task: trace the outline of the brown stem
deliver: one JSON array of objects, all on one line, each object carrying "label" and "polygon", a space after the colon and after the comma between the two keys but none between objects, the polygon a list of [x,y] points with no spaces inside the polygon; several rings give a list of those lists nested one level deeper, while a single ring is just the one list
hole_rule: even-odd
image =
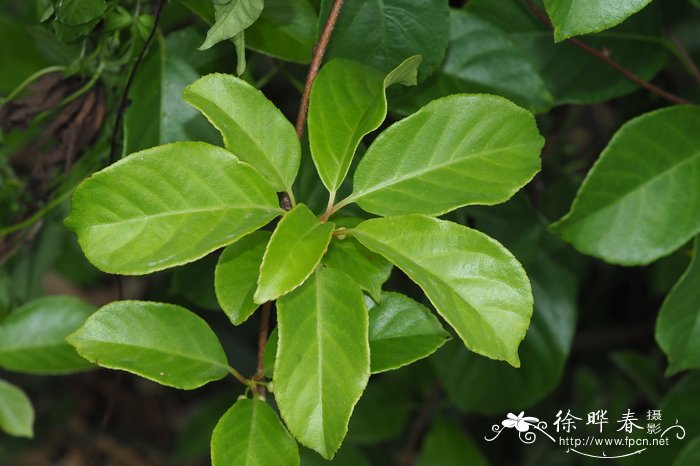
[{"label": "brown stem", "polygon": [[[264,352],[268,338],[270,317],[271,313],[271,302],[268,301],[262,305],[258,338],[257,366],[256,373],[253,378],[253,380],[259,380],[263,378],[265,370],[264,365]],[[260,385],[259,390],[260,395],[264,396],[265,392],[264,386]]]},{"label": "brown stem", "polygon": [[676,47],[679,53],[689,70],[693,75],[700,84],[700,70],[697,65],[681,42],[675,34],[668,32],[667,34]]},{"label": "brown stem", "polygon": [[297,117],[295,126],[298,137],[302,139],[305,125],[309,102],[311,88],[320,68],[321,63],[343,4],[343,0],[334,0],[332,7],[318,42],[315,46],[311,63],[307,76]]},{"label": "brown stem", "polygon": [[412,466],[415,462],[418,445],[420,440],[430,421],[441,396],[441,388],[439,382],[436,381],[433,385],[426,397],[418,413],[414,419],[409,429],[403,449],[397,458],[397,462],[398,466]]},{"label": "brown stem", "polygon": [[124,114],[128,106],[128,96],[131,85],[132,86],[136,73],[142,62],[147,51],[155,36],[159,23],[160,17],[166,0],[159,0],[154,17],[154,25],[141,50],[130,72],[119,103],[115,124],[111,139],[110,145],[109,164],[115,163],[116,155],[117,141]]},{"label": "brown stem", "polygon": [[[573,45],[603,62],[614,69],[636,85],[645,89],[675,104],[690,104],[690,102],[663,89],[643,79],[611,58],[610,53],[606,48],[602,52],[592,47],[580,40],[575,38],[570,38],[566,40]],[[534,0],[524,0],[529,8],[548,28],[553,29],[551,22],[544,12],[535,4]]]}]

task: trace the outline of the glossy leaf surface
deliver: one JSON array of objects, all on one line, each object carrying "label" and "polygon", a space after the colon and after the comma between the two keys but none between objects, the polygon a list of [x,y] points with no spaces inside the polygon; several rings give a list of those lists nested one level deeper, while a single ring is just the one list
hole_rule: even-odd
[{"label": "glossy leaf surface", "polygon": [[104,306],[89,318],[83,326],[66,339],[73,345],[81,356],[102,367],[128,371],[167,386],[183,389],[193,389],[222,378],[227,374],[227,359],[217,337],[205,321],[191,312],[179,306],[161,303],[140,301],[117,301]]},{"label": "glossy leaf surface", "polygon": [[613,2],[606,0],[593,0],[585,2],[574,0],[544,0],[545,7],[554,27],[554,36],[556,41],[561,41],[573,36],[602,31],[620,23],[649,4],[652,0],[620,0]]},{"label": "glossy leaf surface", "polygon": [[279,338],[274,374],[275,397],[282,416],[295,438],[327,459],[332,458],[346,434],[351,413],[365,388],[370,374],[370,360],[368,339],[368,318],[362,293],[347,275],[333,269],[321,267],[300,287],[277,301]]},{"label": "glossy leaf surface", "polygon": [[700,239],[696,237],[693,258],[685,273],[667,296],[659,312],[656,328],[656,340],[667,356],[669,361],[668,373],[673,373],[687,369],[700,368]]},{"label": "glossy leaf surface", "polygon": [[408,213],[439,215],[468,204],[496,204],[507,200],[540,170],[539,154],[544,142],[539,133],[533,115],[501,97],[482,95],[455,95],[433,101],[411,116],[396,123],[382,133],[372,144],[357,167],[354,177],[354,190],[350,197],[366,211],[380,215],[396,215]]},{"label": "glossy leaf surface", "polygon": [[238,325],[245,321],[258,307],[253,298],[256,288],[263,256],[271,234],[265,231],[258,231],[250,234],[225,249],[220,257],[215,270],[215,288],[217,298],[222,308],[234,325]]},{"label": "glossy leaf surface", "polygon": [[700,106],[675,106],[648,113],[629,121],[618,130],[584,181],[568,214],[551,226],[553,230],[583,253],[595,256],[611,263],[626,265],[646,264],[672,252],[700,232],[700,198],[689,193],[700,193],[700,133],[697,129],[700,125]]},{"label": "glossy leaf surface", "polygon": [[[327,58],[347,58],[363,63],[385,72],[389,72],[410,56],[420,55],[424,58],[417,76],[421,81],[435,69],[442,59],[449,39],[449,6],[446,0],[366,0],[349,2],[343,6],[326,54]],[[322,0],[321,17],[325,19],[333,2],[329,0]]]},{"label": "glossy leaf surface", "polygon": [[86,370],[95,367],[78,355],[72,347],[66,343],[65,338],[81,326],[94,311],[95,307],[75,297],[69,296],[49,296],[34,300],[15,310],[6,318],[0,322],[0,367],[7,370],[36,374],[60,374]]},{"label": "glossy leaf surface", "polygon": [[205,42],[201,45],[200,50],[204,50],[219,42],[233,38],[242,32],[256,21],[263,9],[264,0],[213,0],[215,12],[215,22],[208,32]]},{"label": "glossy leaf surface", "polygon": [[313,272],[319,263],[329,244],[334,227],[333,223],[320,223],[314,214],[304,204],[299,204],[284,216],[273,233],[265,251],[261,265],[257,288],[254,295],[254,301],[259,304],[276,299],[301,285]]},{"label": "glossy leaf surface", "polygon": [[352,230],[354,236],[367,247],[389,259],[421,287],[436,309],[457,332],[468,348],[477,353],[493,359],[504,360],[517,368],[520,364],[517,348],[524,337],[532,314],[533,300],[529,281],[519,262],[500,244],[482,233],[454,223],[418,215],[403,216],[368,220]]},{"label": "glossy leaf surface", "polygon": [[219,74],[210,74],[194,82],[184,90],[183,97],[188,103],[201,111],[222,134],[226,148],[242,160],[257,169],[277,191],[289,191],[298,171],[300,160],[300,145],[293,126],[265,95],[246,82],[231,75]]},{"label": "glossy leaf surface", "polygon": [[211,444],[212,466],[298,466],[300,462],[297,444],[284,427],[277,415],[265,401],[254,399],[240,399],[222,417],[214,429]]},{"label": "glossy leaf surface", "polygon": [[31,402],[25,393],[20,389],[14,385],[0,379],[0,429],[13,436],[26,437],[33,437],[34,411]]},{"label": "glossy leaf surface", "polygon": [[402,294],[391,292],[384,292],[380,303],[375,305],[369,300],[372,305],[369,309],[369,336],[372,372],[376,373],[396,369],[428,356],[434,352],[450,338],[449,332],[445,331],[439,321],[425,306]]},{"label": "glossy leaf surface", "polygon": [[323,183],[330,192],[337,191],[348,172],[352,158],[360,141],[365,135],[379,127],[386,116],[387,108],[385,89],[395,83],[413,86],[416,82],[417,68],[421,61],[421,57],[410,57],[385,76],[370,66],[344,59],[334,59],[323,67],[314,81],[310,98],[308,121],[309,141],[313,159]]},{"label": "glossy leaf surface", "polygon": [[220,247],[228,244],[264,225],[281,213],[274,190],[258,172],[225,150],[205,143],[171,143],[133,154],[95,174],[83,182],[73,194],[72,212],[64,224],[76,232],[85,256],[96,266],[105,272],[138,275],[193,261]]}]

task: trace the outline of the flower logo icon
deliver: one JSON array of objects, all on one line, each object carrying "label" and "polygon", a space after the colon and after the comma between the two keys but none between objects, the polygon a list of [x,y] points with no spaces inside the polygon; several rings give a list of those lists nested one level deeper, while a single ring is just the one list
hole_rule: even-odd
[{"label": "flower logo icon", "polygon": [[519,432],[527,432],[531,426],[536,426],[540,419],[534,417],[524,416],[524,410],[517,415],[517,416],[512,413],[507,413],[507,419],[502,421],[502,425],[507,428],[511,428],[515,427]]}]

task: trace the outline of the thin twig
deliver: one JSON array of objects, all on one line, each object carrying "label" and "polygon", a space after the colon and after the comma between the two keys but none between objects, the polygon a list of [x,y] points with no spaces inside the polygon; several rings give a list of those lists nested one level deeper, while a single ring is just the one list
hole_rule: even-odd
[{"label": "thin twig", "polygon": [[[673,94],[643,79],[611,58],[610,53],[607,49],[602,51],[595,49],[577,38],[570,38],[566,40],[573,45],[603,62],[614,69],[636,85],[645,89],[675,104],[691,104],[689,101]],[[524,0],[529,8],[549,29],[553,29],[552,23],[543,11],[535,4],[534,0]]]},{"label": "thin twig", "polygon": [[142,62],[146,53],[156,34],[158,27],[165,0],[159,0],[154,17],[154,25],[141,50],[131,70],[124,88],[117,111],[116,121],[112,135],[110,146],[109,163],[111,164],[115,162],[116,154],[117,142],[124,114],[128,105],[128,96],[130,88],[134,80],[136,73]]},{"label": "thin twig", "polygon": [[398,466],[412,466],[415,462],[418,444],[430,421],[441,396],[442,390],[439,382],[436,381],[433,385],[426,397],[418,413],[414,419],[409,429],[403,449],[397,458],[397,462]]},{"label": "thin twig", "polygon": [[334,0],[334,2],[318,42],[314,49],[312,60],[307,76],[297,117],[295,126],[299,139],[302,139],[307,115],[310,95],[312,85],[317,75],[332,33],[340,13],[343,4],[343,0]]},{"label": "thin twig", "polygon": [[681,57],[684,62],[697,81],[700,83],[700,70],[697,65],[681,42],[676,35],[669,31],[667,34],[675,46]]},{"label": "thin twig", "polygon": [[[264,365],[264,352],[268,337],[270,314],[271,316],[271,302],[268,301],[262,305],[258,338],[257,368],[255,376],[252,378],[255,380],[263,379],[265,370]],[[264,396],[264,387],[261,387],[262,393]]]}]

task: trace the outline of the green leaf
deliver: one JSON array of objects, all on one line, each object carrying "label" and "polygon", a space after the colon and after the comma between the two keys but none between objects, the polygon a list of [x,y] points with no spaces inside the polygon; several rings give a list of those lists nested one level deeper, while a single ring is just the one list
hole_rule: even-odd
[{"label": "green leaf", "polygon": [[248,47],[260,52],[289,61],[306,64],[311,61],[312,53],[316,40],[316,27],[318,20],[315,10],[308,0],[265,0],[264,8],[260,17],[246,32],[247,43]]},{"label": "green leaf", "polygon": [[399,368],[430,355],[451,338],[449,333],[445,331],[439,321],[426,307],[406,296],[399,293],[383,292],[380,304],[369,306],[369,336],[372,372],[377,373]]},{"label": "green leaf", "polygon": [[347,237],[343,239],[333,238],[330,243],[328,250],[322,260],[323,264],[344,272],[353,278],[355,282],[377,302],[381,301],[381,288],[390,276],[393,265],[381,256],[369,250],[352,237]]},{"label": "green leaf", "polygon": [[262,258],[271,235],[268,231],[258,231],[248,235],[225,249],[220,257],[215,270],[215,288],[217,298],[222,308],[234,325],[238,325],[247,320],[258,307],[253,298],[257,285]]},{"label": "green leaf", "polygon": [[197,388],[209,382],[223,378],[228,373],[226,356],[215,334],[202,318],[179,306],[161,303],[140,301],[117,301],[104,306],[91,316],[81,328],[67,338],[68,343],[74,346],[80,355],[101,367],[128,371],[164,385],[187,390]]},{"label": "green leaf", "polygon": [[517,349],[527,330],[532,312],[533,300],[529,281],[519,262],[499,243],[482,233],[454,223],[418,215],[367,220],[350,232],[367,247],[390,260],[420,286],[437,310],[456,331],[470,350],[493,359],[504,360],[518,368],[520,363]]},{"label": "green leaf", "polygon": [[81,326],[94,311],[95,307],[77,298],[69,296],[50,296],[34,300],[17,309],[0,323],[0,367],[7,370],[36,374],[63,374],[89,369],[95,366],[79,356],[71,346],[66,343],[65,338]]},{"label": "green leaf", "polygon": [[681,450],[679,454],[674,461],[672,466],[692,466],[697,465],[700,461],[700,436],[698,436],[693,439],[689,441],[685,447]]},{"label": "green leaf", "polygon": [[[414,401],[411,393],[405,385],[406,379],[400,379],[384,377],[374,379],[370,382],[353,412],[347,436],[346,442],[361,445],[375,445],[395,438],[404,431],[414,408]],[[346,449],[344,447],[336,458]],[[373,344],[370,340],[370,349]]]},{"label": "green leaf", "polygon": [[355,171],[353,194],[343,202],[356,202],[366,211],[380,215],[394,215],[412,213],[439,215],[469,204],[497,204],[505,201],[534,177],[540,167],[539,153],[544,143],[532,114],[501,97],[482,95],[454,95],[434,101],[409,117],[396,123],[382,133],[371,145]]},{"label": "green leaf", "polygon": [[[360,62],[385,72],[389,72],[410,56],[420,55],[424,58],[417,75],[420,82],[434,71],[443,58],[449,39],[449,4],[444,0],[365,0],[346,2],[343,6],[326,53],[326,58],[345,58]],[[322,0],[320,17],[325,20],[333,2],[329,0]],[[319,21],[321,26],[326,21]]]},{"label": "green leaf", "polygon": [[489,462],[471,438],[465,435],[462,429],[440,417],[430,429],[423,443],[416,466],[462,466],[466,464],[473,466],[488,466]]},{"label": "green leaf", "polygon": [[66,26],[79,26],[90,22],[100,17],[105,11],[107,7],[104,0],[61,0],[58,4],[56,12],[58,20]]},{"label": "green leaf", "polygon": [[227,245],[264,225],[281,213],[274,190],[258,172],[225,150],[205,143],[181,142],[157,147],[133,154],[97,173],[83,182],[74,193],[71,214],[65,221],[66,226],[77,233],[80,245],[91,263],[106,272],[139,275],[193,261],[220,247]]},{"label": "green leaf", "polygon": [[682,370],[700,368],[700,237],[696,237],[693,258],[685,273],[673,288],[664,301],[659,312],[655,333],[657,342],[669,359],[668,373],[672,374]]},{"label": "green leaf", "polygon": [[197,110],[186,104],[182,98],[182,91],[187,85],[200,77],[191,63],[184,47],[199,37],[192,29],[186,29],[170,35],[167,40],[158,39],[154,44],[149,55],[136,75],[129,93],[130,104],[124,116],[124,137],[123,152],[127,154],[172,142],[194,140],[220,144],[221,140],[216,131]]},{"label": "green leaf", "polygon": [[370,360],[368,339],[368,320],[362,293],[348,276],[336,270],[322,267],[299,288],[283,297],[277,302],[279,339],[274,371],[275,397],[282,416],[295,438],[327,459],[331,459],[343,440],[353,408],[364,390],[370,375]]},{"label": "green leaf", "polygon": [[225,413],[216,426],[212,435],[211,450],[212,466],[298,466],[300,462],[297,444],[284,427],[275,412],[265,401],[254,399],[240,399]]},{"label": "green leaf", "polygon": [[384,120],[387,112],[386,88],[395,83],[415,86],[417,69],[422,57],[414,56],[406,60],[385,76],[369,66],[343,59],[332,60],[323,67],[314,81],[310,97],[308,125],[310,147],[313,159],[323,183],[331,193],[335,193],[346,176],[354,154],[360,141],[365,135],[379,127]]},{"label": "green leaf", "polygon": [[208,30],[205,42],[201,45],[200,50],[204,50],[209,48],[219,42],[230,39],[242,32],[256,21],[263,9],[264,0],[213,0],[216,21],[213,26]]},{"label": "green leaf", "polygon": [[207,310],[218,311],[220,307],[216,296],[214,282],[214,273],[217,262],[219,258],[219,254],[215,252],[195,261],[176,268],[173,271],[171,283],[171,293],[176,295],[185,297],[190,303]]},{"label": "green leaf", "polygon": [[33,436],[34,410],[28,397],[21,389],[3,380],[0,380],[0,429],[13,436],[26,437],[31,438]]},{"label": "green leaf", "polygon": [[627,122],[614,136],[586,177],[568,214],[552,225],[552,229],[564,239],[574,245],[580,252],[598,257],[610,263],[629,265],[647,264],[674,251],[700,232],[700,197],[688,194],[700,192],[700,177],[696,175],[700,170],[700,106],[675,106],[648,113]]},{"label": "green leaf", "polygon": [[300,448],[301,464],[303,466],[372,466],[367,458],[360,449],[345,444],[342,449],[340,449],[331,461],[327,461],[309,449],[304,448]]},{"label": "green leaf", "polygon": [[258,90],[241,79],[226,74],[210,74],[196,81],[184,90],[183,97],[190,104],[199,110],[221,131],[226,148],[259,171],[277,191],[290,191],[299,167],[301,150],[298,138],[292,125],[276,107]]},{"label": "green leaf", "polygon": [[254,301],[259,304],[279,298],[301,285],[313,272],[319,263],[329,244],[334,227],[334,223],[320,223],[313,213],[304,204],[298,204],[295,208],[288,212],[279,223],[270,240],[265,251],[260,269],[257,288],[254,295]]},{"label": "green leaf", "polygon": [[622,0],[613,3],[605,0],[594,0],[586,2],[578,2],[574,0],[544,0],[545,7],[554,27],[555,42],[559,42],[573,36],[601,31],[612,27],[620,23],[649,4],[652,0]]},{"label": "green leaf", "polygon": [[571,347],[576,323],[578,283],[571,260],[581,257],[548,230],[545,219],[540,217],[523,195],[518,195],[504,205],[495,207],[475,207],[464,209],[464,214],[476,224],[480,230],[496,239],[507,247],[524,267],[532,285],[534,300],[534,310],[528,331],[519,349],[521,367],[517,369],[463,350],[463,346],[457,341],[448,342],[430,359],[449,398],[462,411],[471,413],[476,412],[492,415],[515,410],[524,410],[550,393],[561,380]]}]

